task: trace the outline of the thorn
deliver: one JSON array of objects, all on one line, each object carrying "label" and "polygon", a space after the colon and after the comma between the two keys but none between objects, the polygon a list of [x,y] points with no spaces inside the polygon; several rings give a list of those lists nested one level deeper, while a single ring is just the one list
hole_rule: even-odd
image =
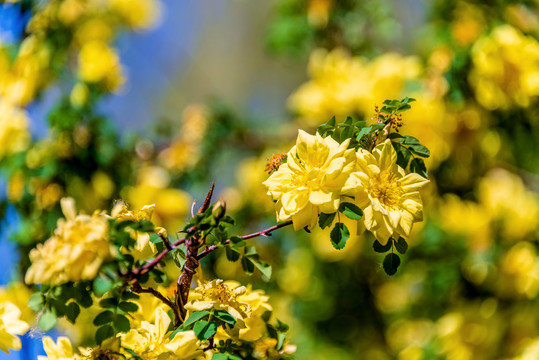
[{"label": "thorn", "polygon": [[211,202],[211,200],[213,193],[215,185],[215,183],[212,183],[212,185],[205,199],[203,204],[199,210],[198,210],[197,214],[201,214],[208,209]]},{"label": "thorn", "polygon": [[196,200],[194,200],[191,207],[191,213],[192,217],[196,216],[194,214],[194,209],[196,204]]}]

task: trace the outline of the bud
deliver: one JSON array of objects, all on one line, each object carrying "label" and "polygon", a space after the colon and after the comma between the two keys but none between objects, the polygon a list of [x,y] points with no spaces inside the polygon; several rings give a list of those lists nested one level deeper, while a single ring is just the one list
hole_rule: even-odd
[{"label": "bud", "polygon": [[217,220],[221,219],[225,214],[226,210],[226,206],[225,202],[221,201],[219,201],[215,203],[212,209],[212,216]]}]

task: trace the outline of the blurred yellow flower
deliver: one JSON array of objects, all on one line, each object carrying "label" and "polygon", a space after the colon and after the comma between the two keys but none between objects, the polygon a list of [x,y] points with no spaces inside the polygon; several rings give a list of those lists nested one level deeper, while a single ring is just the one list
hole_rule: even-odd
[{"label": "blurred yellow flower", "polygon": [[399,235],[408,239],[414,222],[422,221],[423,217],[422,211],[423,207],[421,197],[418,191],[430,181],[415,173],[406,174],[404,170],[396,164],[397,155],[389,139],[375,148],[372,154],[362,148],[357,151],[357,170],[351,174],[343,191],[355,197],[355,202],[364,212],[363,222],[366,228],[373,233],[380,243],[386,244],[390,237],[398,239]]},{"label": "blurred yellow flower", "polygon": [[503,257],[500,265],[501,275],[496,283],[498,290],[503,297],[511,297],[524,295],[529,299],[534,299],[537,295],[539,291],[539,259],[534,245],[528,242],[521,241],[514,245]]},{"label": "blurred yellow flower", "polygon": [[116,90],[124,81],[121,67],[118,56],[115,51],[103,42],[99,41],[89,41],[82,46],[79,56],[79,68],[78,73],[80,78],[84,81],[91,83],[102,83],[110,90]]},{"label": "blurred yellow flower", "polygon": [[38,360],[81,360],[81,357],[80,357],[74,353],[73,347],[69,338],[62,336],[58,337],[56,344],[53,339],[46,335],[43,339],[43,347],[45,352],[48,356],[38,356]]},{"label": "blurred yellow flower", "polygon": [[0,302],[4,302],[7,301],[16,305],[21,312],[20,318],[24,321],[30,323],[35,322],[35,314],[28,305],[28,301],[33,292],[21,282],[16,281],[8,284],[7,287],[0,287]]},{"label": "blurred yellow flower", "polygon": [[155,211],[152,216],[155,222],[170,230],[175,230],[182,226],[184,222],[184,218],[190,211],[192,200],[188,193],[179,189],[170,188],[170,175],[164,168],[157,166],[148,166],[140,168],[136,186],[124,188],[122,193],[127,202],[135,208],[141,208],[148,204],[156,204]]},{"label": "blurred yellow flower", "polygon": [[24,321],[20,320],[21,312],[17,306],[10,302],[6,301],[0,303],[0,350],[9,353],[9,349],[20,350],[22,345],[20,339],[15,335],[23,335],[29,329],[29,325]]},{"label": "blurred yellow flower", "polygon": [[348,149],[349,139],[340,144],[330,137],[323,138],[318,134],[310,135],[299,129],[296,145],[288,153],[286,163],[281,165],[264,183],[268,189],[268,195],[271,195],[276,202],[277,220],[282,221],[292,220],[295,231],[307,227],[311,230],[316,224],[319,212],[332,213],[337,211],[340,204],[341,190],[354,167],[354,149]]},{"label": "blurred yellow flower", "polygon": [[[203,358],[202,350],[199,349],[199,342],[193,331],[180,331],[170,340],[168,336],[167,331],[171,321],[166,312],[160,308],[155,309],[155,323],[150,323],[146,321],[141,322],[140,328],[132,329],[127,333],[120,334],[122,347],[132,350],[135,354],[143,359],[167,359],[190,360],[199,358]],[[126,355],[130,355],[126,351]]]},{"label": "blurred yellow flower", "polygon": [[511,239],[520,239],[529,233],[537,229],[539,225],[539,196],[534,192],[527,189],[520,177],[505,170],[498,168],[490,171],[480,180],[478,191],[479,200],[493,219],[502,220],[503,234]]},{"label": "blurred yellow flower", "polygon": [[110,5],[113,11],[119,14],[124,21],[131,27],[135,29],[146,29],[154,26],[159,19],[160,15],[160,2],[155,0],[110,0]]},{"label": "blurred yellow flower", "polygon": [[472,69],[470,73],[469,80],[474,90],[478,102],[488,110],[507,109],[515,105],[525,107],[529,105],[531,98],[539,95],[539,43],[532,37],[526,36],[516,29],[507,24],[496,27],[488,36],[484,36],[475,43],[472,49]]},{"label": "blurred yellow flower", "polygon": [[31,138],[28,128],[28,119],[24,110],[18,108],[9,103],[9,102],[0,98],[0,160],[5,157],[25,150],[29,145]]},{"label": "blurred yellow flower", "polygon": [[76,215],[74,199],[70,198],[62,198],[61,205],[65,219],[59,219],[53,236],[43,244],[38,244],[36,248],[32,249],[29,255],[32,264],[26,273],[25,280],[26,284],[44,284],[57,285],[70,281],[91,280],[95,277],[102,263],[112,258],[116,251],[108,240],[108,219],[104,213],[97,211],[91,216],[84,214]]},{"label": "blurred yellow flower", "polygon": [[344,49],[336,49],[330,52],[318,48],[311,55],[308,69],[311,80],[298,88],[288,99],[288,107],[298,114],[303,122],[311,126],[315,126],[330,119],[332,116],[341,117],[358,113],[365,114],[371,112],[375,104],[380,104],[386,99],[399,96],[407,80],[412,80],[417,78],[421,71],[421,67],[418,59],[414,57],[404,57],[395,53],[387,53],[369,61],[363,58],[351,57]]}]

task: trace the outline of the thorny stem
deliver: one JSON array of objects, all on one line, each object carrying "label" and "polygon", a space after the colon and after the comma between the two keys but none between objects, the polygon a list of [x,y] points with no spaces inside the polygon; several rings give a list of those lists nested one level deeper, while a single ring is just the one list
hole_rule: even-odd
[{"label": "thorny stem", "polygon": [[[175,317],[175,324],[177,328],[183,322],[186,314],[185,304],[187,303],[193,276],[199,266],[199,260],[218,248],[218,245],[211,245],[198,254],[199,249],[204,243],[205,239],[195,233],[195,236],[180,239],[171,244],[169,240],[165,235],[158,234],[163,239],[166,248],[151,261],[125,275],[131,282],[132,291],[139,293],[150,293],[159,299],[173,310]],[[175,299],[171,300],[162,295],[160,292],[152,288],[142,288],[139,282],[140,276],[148,272],[160,262],[164,257],[181,244],[185,244],[186,250],[186,260],[181,274],[177,282],[177,287],[175,293]],[[293,221],[289,221],[275,225],[260,231],[239,237],[244,240],[262,236],[271,236],[273,231],[291,225]],[[203,204],[196,213],[201,214],[209,208],[214,189],[215,184],[212,184]],[[229,239],[219,245],[225,245],[231,242]],[[189,228],[188,232],[194,230]]]},{"label": "thorny stem", "polygon": [[[203,240],[198,234],[190,238],[187,238],[185,243],[186,247],[186,261],[177,283],[176,298],[176,304],[182,316],[185,316],[186,311],[183,305],[187,303],[193,275],[194,275],[199,264],[197,257],[199,247],[200,247]],[[197,214],[202,214],[209,208],[215,185],[213,183],[212,186],[208,192],[203,204],[198,210]]]}]

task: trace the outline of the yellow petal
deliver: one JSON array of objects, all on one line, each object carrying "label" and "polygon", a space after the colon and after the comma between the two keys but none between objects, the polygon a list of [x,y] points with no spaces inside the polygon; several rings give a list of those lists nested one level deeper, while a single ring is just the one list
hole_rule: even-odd
[{"label": "yellow petal", "polygon": [[413,192],[417,191],[423,187],[428,183],[429,183],[429,180],[424,178],[418,174],[416,173],[410,173],[399,180],[401,184],[402,189],[406,192]]}]

